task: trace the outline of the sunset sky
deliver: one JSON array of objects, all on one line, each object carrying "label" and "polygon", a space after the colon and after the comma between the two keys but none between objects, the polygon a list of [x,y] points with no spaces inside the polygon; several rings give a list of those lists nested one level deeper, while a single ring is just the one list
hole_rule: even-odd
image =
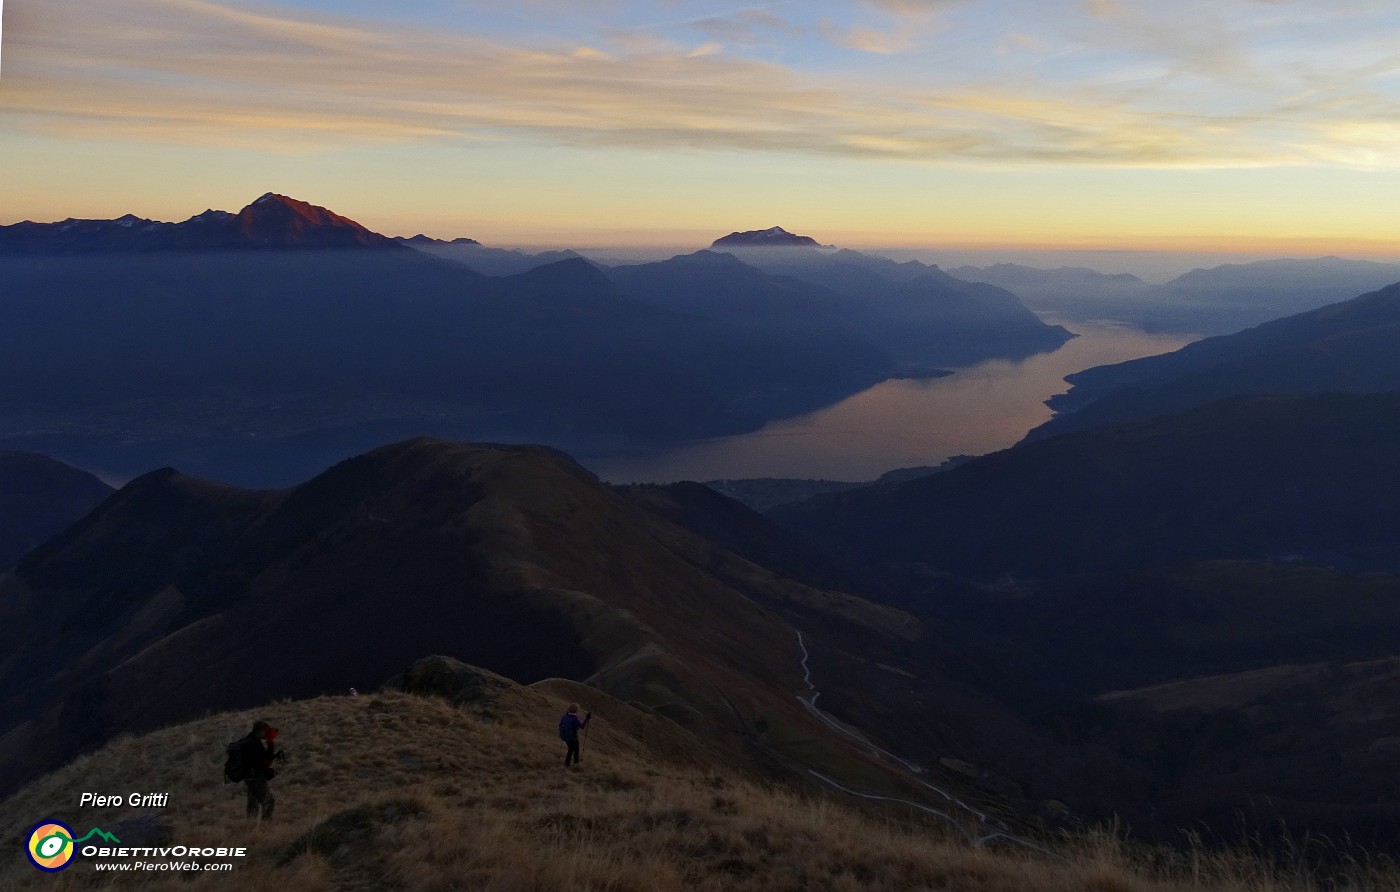
[{"label": "sunset sky", "polygon": [[495,245],[700,244],[731,230],[776,225],[849,246],[997,245],[1400,255],[1400,5],[1391,0],[848,0],[761,3],[599,0],[456,0],[241,2],[230,0],[7,0],[0,79],[0,222],[135,214],[176,221],[213,206],[233,210],[270,190],[330,207],[387,234],[467,235]]}]

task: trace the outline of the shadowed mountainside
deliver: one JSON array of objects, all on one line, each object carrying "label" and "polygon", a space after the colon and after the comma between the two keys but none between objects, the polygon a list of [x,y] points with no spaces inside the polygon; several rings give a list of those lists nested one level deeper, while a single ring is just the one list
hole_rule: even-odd
[{"label": "shadowed mountainside", "polygon": [[[1089,698],[1117,689],[1322,660],[1382,659],[1393,655],[1395,577],[1281,573],[1262,563],[1158,564],[1114,571],[1102,568],[1073,510],[1042,522],[1084,549],[1074,574],[970,586],[946,572],[1004,530],[1008,548],[1021,547],[1015,527],[973,515],[948,534],[962,548],[950,559],[918,551],[849,571],[751,511],[696,484],[609,488],[556,452],[529,447],[479,447],[418,440],[370,452],[289,490],[244,491],[163,471],[134,481],[73,527],[29,554],[0,584],[0,772],[6,789],[124,731],[138,731],[218,709],[370,686],[421,652],[448,650],[524,682],[565,675],[674,724],[739,770],[765,777],[805,778],[949,812],[981,834],[1053,820],[1126,818],[1137,833],[1160,838],[1265,789],[1207,754],[1234,750],[1224,737],[1187,752],[1176,744],[1197,719]],[[1319,833],[1371,822],[1368,842],[1389,844],[1400,818],[1350,797],[1320,806],[1325,777],[1354,790],[1372,761],[1317,769],[1319,781],[1248,825],[1272,834],[1299,817]],[[1139,454],[1132,450],[1152,436],[1125,436],[1125,465],[1162,454],[1189,465],[1191,436],[1207,440],[1224,418],[1292,443],[1289,412],[1234,406]],[[983,458],[922,480],[873,488],[888,494],[934,485],[940,496],[920,511],[957,510],[958,477],[990,465]],[[1300,413],[1347,441],[1346,419],[1373,414],[1360,396]],[[1367,727],[1383,732],[1389,718],[1379,711],[1363,721],[1327,725],[1349,750]],[[901,534],[862,516],[851,540]],[[1164,809],[1164,787],[1189,776],[1193,794]],[[1308,742],[1274,764],[1302,766],[1316,744]],[[1008,451],[1025,457],[1073,441],[1065,438]],[[1332,543],[1370,561],[1389,550]],[[1343,450],[1337,463],[1363,476],[1370,470]],[[1235,741],[1273,732],[1246,722]],[[1126,561],[1131,550],[1105,548],[1105,562]],[[876,519],[897,524],[902,516],[886,504]],[[1295,528],[1280,520],[1264,532],[1279,536]],[[1054,466],[1074,469],[1073,458],[1054,452]],[[1216,775],[1220,796],[1202,798]],[[1102,486],[1125,486],[1126,470]],[[1112,530],[1128,542],[1141,529]],[[1222,489],[1222,504],[1246,501]]]},{"label": "shadowed mountainside", "polygon": [[[860,788],[925,797],[917,782],[802,704],[807,670],[828,679],[822,705],[935,765],[940,754],[976,752],[1028,771],[1036,734],[996,700],[920,661],[926,643],[937,641],[942,660],[957,643],[896,609],[786,578],[754,560],[801,560],[800,547],[777,536],[765,544],[764,521],[739,506],[702,506],[683,490],[661,512],[604,485],[560,454],[534,447],[473,447],[420,439],[349,460],[297,488],[245,491],[160,470],[128,484],[78,524],[30,554],[0,585],[0,714],[0,786],[7,790],[122,731],[141,731],[208,711],[372,685],[423,652],[448,650],[521,681],[567,676],[663,716],[758,770],[783,773],[811,768]],[[707,516],[734,510],[751,516],[727,546],[695,535]],[[1007,816],[1035,814],[1027,790],[971,785]],[[1047,789],[1082,789],[1090,769],[1068,763],[1045,771]],[[927,673],[916,697],[941,708],[918,711],[906,678]],[[970,782],[954,773],[944,783],[965,791]],[[35,637],[38,624],[62,633]],[[949,775],[937,766],[923,778]]]},{"label": "shadowed mountainside", "polygon": [[1253,394],[1294,394],[1340,392],[1380,392],[1400,389],[1400,284],[1349,300],[1272,322],[1236,334],[1199,341],[1172,353],[1089,369],[1067,377],[1071,391],[1048,402],[1059,414],[1027,435],[1028,442],[1066,433],[1150,418],[1181,411],[1229,397]]},{"label": "shadowed mountainside", "polygon": [[[881,572],[897,603],[927,623],[968,629],[968,640],[998,640],[1005,665],[1066,698],[1028,706],[1062,746],[1100,748],[1121,765],[1136,765],[1152,778],[1145,786],[1155,817],[1225,838],[1238,831],[1267,838],[1294,833],[1326,834],[1388,849],[1400,838],[1400,813],[1384,795],[1396,752],[1377,742],[1400,734],[1400,719],[1381,694],[1393,681],[1384,673],[1328,671],[1317,680],[1262,690],[1236,712],[1215,702],[1235,674],[1266,672],[1288,679],[1321,662],[1333,667],[1400,657],[1400,478],[1393,459],[1400,447],[1400,393],[1243,397],[1148,421],[1084,431],[1019,446],[922,479],[844,491],[777,508],[770,515],[868,572]],[[1176,685],[1170,706],[1154,696],[1125,696],[1073,703],[1078,698],[1155,685]],[[1223,676],[1217,683],[1192,683],[1194,676]]]},{"label": "shadowed mountainside", "polygon": [[979,579],[1163,566],[1205,558],[1302,559],[1360,567],[1400,568],[1400,473],[1392,459],[1400,447],[1400,394],[1241,398],[1146,422],[1080,432],[1012,448],[912,482],[850,490],[775,509],[772,516],[832,549],[861,561],[915,562]]}]

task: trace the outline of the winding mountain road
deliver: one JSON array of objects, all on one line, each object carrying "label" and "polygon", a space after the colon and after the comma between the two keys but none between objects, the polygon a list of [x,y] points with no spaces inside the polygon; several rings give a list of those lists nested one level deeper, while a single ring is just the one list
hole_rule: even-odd
[{"label": "winding mountain road", "polygon": [[949,792],[919,777],[925,772],[922,767],[898,756],[879,746],[858,730],[850,727],[816,705],[821,694],[812,682],[809,661],[810,656],[802,631],[794,629],[802,655],[803,682],[809,690],[809,695],[796,697],[806,710],[825,725],[858,743],[877,758],[895,763],[909,773],[914,782],[943,798],[950,806],[976,820],[978,832],[969,832],[963,821],[953,814],[918,802],[852,789],[813,769],[808,769],[809,774],[825,784],[844,793],[863,799],[901,804],[946,820],[962,830],[975,848],[995,840],[1004,840],[1056,858],[1060,856],[1034,842],[1012,834],[1007,826]]}]

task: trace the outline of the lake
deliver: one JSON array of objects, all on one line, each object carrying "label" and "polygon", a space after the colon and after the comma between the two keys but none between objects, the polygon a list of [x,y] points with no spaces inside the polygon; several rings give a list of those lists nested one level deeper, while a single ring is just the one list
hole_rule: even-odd
[{"label": "lake", "polygon": [[1080,335],[1056,351],[1019,361],[991,361],[956,370],[955,375],[934,379],[886,381],[821,410],[771,423],[752,433],[706,440],[648,455],[583,458],[582,462],[606,481],[621,483],[776,477],[869,481],[894,468],[933,465],[958,454],[978,455],[1009,447],[1051,416],[1043,401],[1066,390],[1065,376],[1087,368],[1176,350],[1192,340],[1189,336],[1146,333],[1134,327],[1110,322],[1070,322],[1049,319]]}]

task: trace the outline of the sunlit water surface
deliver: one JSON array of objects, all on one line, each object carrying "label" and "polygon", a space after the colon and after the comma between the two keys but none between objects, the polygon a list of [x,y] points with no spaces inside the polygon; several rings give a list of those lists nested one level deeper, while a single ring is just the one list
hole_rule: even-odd
[{"label": "sunlit water surface", "polygon": [[870,480],[894,468],[933,465],[958,454],[979,455],[1011,446],[1052,414],[1043,401],[1068,389],[1063,377],[1086,368],[1175,350],[1192,340],[1183,335],[1149,334],[1131,326],[1114,323],[1059,322],[1079,335],[1057,351],[1020,361],[991,361],[958,370],[950,377],[921,380],[890,380],[813,413],[772,422],[752,433],[711,439],[648,455],[583,459],[584,464],[604,479],[614,483],[770,477]]}]

